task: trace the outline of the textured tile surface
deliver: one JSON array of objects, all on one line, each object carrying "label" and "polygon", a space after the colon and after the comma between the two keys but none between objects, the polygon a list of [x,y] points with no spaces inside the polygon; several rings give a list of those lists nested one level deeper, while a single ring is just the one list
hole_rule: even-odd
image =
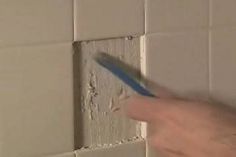
[{"label": "textured tile surface", "polygon": [[145,141],[140,141],[136,142],[124,143],[123,144],[110,147],[103,148],[99,149],[78,150],[76,153],[76,157],[113,157],[145,157],[146,151],[145,145]]},{"label": "textured tile surface", "polygon": [[146,7],[146,32],[148,33],[152,33],[164,31],[173,31],[181,29],[183,30],[185,29],[201,27],[206,27],[208,24],[208,11],[209,1],[207,0],[147,0],[146,3],[147,3]]},{"label": "textured tile surface", "polygon": [[[76,67],[79,78],[74,80],[78,80],[78,84],[75,89],[79,91],[75,94],[77,110],[76,108],[76,134],[80,134],[79,139],[76,139],[76,148],[87,147],[94,147],[106,144],[114,144],[120,141],[140,137],[140,124],[124,116],[117,115],[115,111],[120,108],[121,102],[126,98],[134,94],[134,91],[132,90],[121,81],[115,77],[113,75],[93,61],[94,56],[99,52],[104,52],[118,59],[132,67],[138,70],[140,69],[140,43],[139,38],[133,38],[133,40],[127,40],[124,38],[112,39],[95,41],[85,42],[81,42],[80,46],[80,50],[76,53],[78,58],[77,63],[79,63],[78,67]],[[138,75],[139,77],[138,73],[134,73]],[[83,124],[81,128],[81,123]]]},{"label": "textured tile surface", "polygon": [[3,46],[34,43],[40,43],[60,41],[73,41],[73,5],[72,0],[38,0],[40,1],[32,0],[1,0],[0,3],[0,47]]},{"label": "textured tile surface", "polygon": [[75,0],[75,40],[86,40],[106,38],[114,37],[118,37],[130,35],[144,34],[144,4],[143,0]]},{"label": "textured tile surface", "polygon": [[50,154],[55,154],[63,152],[72,151],[74,146],[73,137],[73,123],[72,68],[72,46],[69,44],[52,45],[25,47],[21,47],[5,49],[0,49],[0,156],[9,157],[25,157],[40,156]]},{"label": "textured tile surface", "polygon": [[211,88],[212,96],[219,101],[223,102],[230,105],[236,106],[236,88],[235,84],[236,76],[236,43],[235,45],[236,37],[236,29],[231,30],[229,29],[224,30],[222,29],[217,29],[212,31],[212,43],[211,54],[212,58],[211,63]]},{"label": "textured tile surface", "polygon": [[235,17],[236,11],[236,1],[234,0],[211,0],[211,5],[212,11],[211,15],[212,25],[215,26],[236,26],[236,15]]},{"label": "textured tile surface", "polygon": [[197,97],[201,95],[205,97],[207,92],[208,86],[208,36],[207,32],[203,31],[197,32],[173,33],[170,34],[165,33],[154,35],[148,35],[146,38],[147,67],[147,77],[152,80],[158,84],[168,88],[172,90],[178,94],[191,97]]}]

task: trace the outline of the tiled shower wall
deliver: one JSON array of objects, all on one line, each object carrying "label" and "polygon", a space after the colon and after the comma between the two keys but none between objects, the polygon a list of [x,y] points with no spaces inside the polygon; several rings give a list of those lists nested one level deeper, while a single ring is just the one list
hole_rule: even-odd
[{"label": "tiled shower wall", "polygon": [[[147,77],[158,84],[167,88],[181,96],[196,99],[211,100],[233,106],[236,106],[236,87],[233,82],[236,78],[236,47],[235,43],[236,39],[235,26],[236,1],[232,0],[150,0],[146,0],[145,30],[146,74]],[[148,156],[156,156],[153,150],[148,150]]]},{"label": "tiled shower wall", "polygon": [[[57,154],[74,151],[73,88],[73,57],[72,43],[76,40],[90,40],[131,36],[137,37],[141,36],[145,39],[144,46],[146,62],[144,71],[148,79],[168,88],[182,96],[205,99],[211,98],[230,105],[236,105],[236,87],[233,83],[236,78],[236,41],[236,0],[230,0],[42,0],[38,1],[26,0],[0,0],[0,156],[19,157],[43,156],[50,154]],[[61,156],[73,157],[75,153],[70,153]]]},{"label": "tiled shower wall", "polygon": [[[38,1],[26,0],[0,0],[0,156],[13,157],[28,157],[43,156],[57,154],[63,154],[59,156],[71,157],[75,156],[75,135],[80,134],[74,130],[74,121],[79,124],[82,120],[78,119],[74,119],[74,107],[73,56],[74,54],[72,44],[75,40],[79,41],[99,39],[107,39],[107,41],[95,41],[88,44],[85,42],[81,43],[82,49],[86,49],[90,52],[98,49],[112,52],[119,51],[123,58],[130,56],[139,56],[139,40],[138,36],[144,34],[144,2],[141,0],[73,0],[42,0]],[[88,125],[90,129],[82,135],[91,134],[83,141],[93,142],[92,145],[103,144],[109,144],[109,136],[114,135],[110,141],[123,142],[123,140],[136,136],[136,132],[140,131],[132,121],[122,118],[118,119],[119,116],[112,115],[99,119]],[[135,152],[145,152],[144,142],[139,142],[135,148],[140,150]],[[126,40],[124,37],[131,35],[137,37],[133,40]],[[140,63],[137,57],[131,61],[138,66]],[[97,122],[100,122],[106,128],[96,128]],[[131,51],[137,53],[137,55],[129,54],[128,56],[125,51]],[[114,80],[109,77],[106,81],[112,82]],[[90,104],[84,108],[95,107]],[[107,129],[111,132],[107,134]],[[95,130],[104,130],[99,132]],[[133,145],[129,145],[132,149]]]},{"label": "tiled shower wall", "polygon": [[[0,0],[0,156],[5,157],[29,157],[68,152],[73,150],[74,145],[73,124],[73,84],[72,57],[73,51],[72,47],[73,35],[73,0],[43,0],[37,1],[33,0]],[[65,157],[72,157],[70,154]]]},{"label": "tiled shower wall", "polygon": [[236,19],[235,15],[236,11],[236,1],[232,0],[159,0],[146,0],[145,30],[147,66],[147,77],[157,83],[170,89],[180,95],[205,100],[210,98],[215,101],[229,105],[236,106],[236,87],[233,82],[236,78],[236,45],[234,44],[236,40]]}]

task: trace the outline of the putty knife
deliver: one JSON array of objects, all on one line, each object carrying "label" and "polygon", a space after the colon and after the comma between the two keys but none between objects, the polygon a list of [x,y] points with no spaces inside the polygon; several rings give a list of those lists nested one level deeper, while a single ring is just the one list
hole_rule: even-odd
[{"label": "putty knife", "polygon": [[98,54],[94,56],[95,61],[100,65],[109,71],[114,75],[121,80],[130,87],[134,90],[141,95],[151,97],[157,97],[153,94],[143,86],[134,78],[122,69],[121,66],[119,66],[113,58],[107,54],[103,53],[98,53]]}]

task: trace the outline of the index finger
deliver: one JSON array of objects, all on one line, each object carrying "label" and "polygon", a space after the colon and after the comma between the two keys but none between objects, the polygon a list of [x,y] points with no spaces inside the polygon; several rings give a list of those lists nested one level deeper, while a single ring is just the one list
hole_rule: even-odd
[{"label": "index finger", "polygon": [[141,121],[150,122],[154,120],[169,106],[167,102],[162,100],[163,99],[151,98],[146,97],[138,96],[140,97],[135,97],[129,98],[126,102],[124,106],[125,112],[130,118]]}]

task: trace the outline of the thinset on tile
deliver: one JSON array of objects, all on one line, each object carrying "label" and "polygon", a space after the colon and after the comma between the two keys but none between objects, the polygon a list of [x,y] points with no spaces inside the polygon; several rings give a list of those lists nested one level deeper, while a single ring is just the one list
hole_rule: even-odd
[{"label": "thinset on tile", "polygon": [[140,45],[139,38],[135,38],[130,40],[123,38],[114,39],[95,41],[77,43],[75,46],[77,47],[77,52],[75,52],[74,60],[75,92],[75,99],[76,111],[75,116],[77,120],[75,127],[77,136],[76,139],[76,148],[85,147],[95,147],[107,144],[114,144],[124,140],[132,140],[140,137],[140,124],[129,119],[123,115],[116,114],[116,111],[120,109],[120,104],[125,99],[134,93],[129,87],[115,77],[105,69],[98,65],[93,59],[94,55],[100,52],[107,53],[126,63],[132,67],[138,70],[140,69]]}]

